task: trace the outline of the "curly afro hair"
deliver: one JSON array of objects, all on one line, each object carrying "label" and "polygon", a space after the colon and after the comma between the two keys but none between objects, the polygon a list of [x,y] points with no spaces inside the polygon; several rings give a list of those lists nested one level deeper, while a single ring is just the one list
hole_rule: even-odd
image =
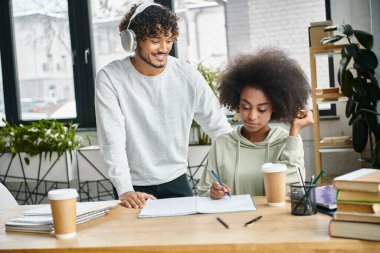
[{"label": "curly afro hair", "polygon": [[240,94],[244,86],[249,86],[260,90],[265,94],[272,104],[273,110],[271,117],[272,120],[277,120],[285,122],[291,122],[297,114],[299,110],[304,109],[307,105],[307,101],[311,93],[311,89],[307,77],[296,60],[290,58],[283,50],[275,48],[262,48],[251,54],[241,54],[234,58],[227,66],[223,72],[219,81],[218,91],[221,103],[231,110],[239,111]]},{"label": "curly afro hair", "polygon": [[[135,17],[131,22],[128,29],[132,29],[136,35],[136,40],[145,40],[149,38],[156,38],[162,35],[168,36],[170,32],[175,39],[179,34],[178,19],[177,15],[168,8],[164,6],[153,5],[148,7],[142,12],[135,16]],[[127,29],[131,16],[135,13],[136,9],[139,5],[133,5],[130,11],[124,16],[119,25],[119,30],[120,32]]]}]

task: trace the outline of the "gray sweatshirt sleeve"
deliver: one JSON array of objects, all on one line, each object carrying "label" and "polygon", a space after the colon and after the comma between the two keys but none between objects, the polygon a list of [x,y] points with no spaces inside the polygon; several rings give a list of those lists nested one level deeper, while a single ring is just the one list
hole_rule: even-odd
[{"label": "gray sweatshirt sleeve", "polygon": [[228,133],[233,130],[230,124],[229,124],[220,104],[216,96],[211,89],[199,72],[195,76],[195,82],[197,82],[198,88],[196,92],[196,98],[194,119],[209,136],[214,140],[218,136],[222,134]]},{"label": "gray sweatshirt sleeve", "polygon": [[104,70],[101,70],[98,74],[96,79],[95,96],[95,102],[98,136],[98,140],[101,152],[104,158],[108,173],[110,179],[116,188],[119,195],[125,192],[134,190],[132,185],[130,171],[126,151],[126,143],[125,122],[118,101],[118,96],[110,78]]}]

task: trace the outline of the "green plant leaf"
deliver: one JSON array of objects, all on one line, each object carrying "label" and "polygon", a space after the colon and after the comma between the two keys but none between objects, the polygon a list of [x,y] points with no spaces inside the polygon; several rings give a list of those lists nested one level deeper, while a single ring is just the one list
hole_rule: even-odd
[{"label": "green plant leaf", "polygon": [[338,26],[336,25],[331,25],[333,26],[328,26],[324,28],[324,31],[328,32],[329,31],[334,31],[338,29]]},{"label": "green plant leaf", "polygon": [[352,124],[359,120],[360,117],[361,119],[361,112],[355,112],[351,115],[353,116],[349,119],[348,125],[349,123],[349,126],[354,125]]},{"label": "green plant leaf", "polygon": [[[341,83],[341,88],[342,92],[345,96],[349,97],[352,95],[353,91],[353,79],[354,79],[352,74],[350,70],[345,70],[344,72],[343,70],[343,75]],[[342,68],[342,65],[341,66]]]},{"label": "green plant leaf", "polygon": [[323,38],[320,42],[322,45],[330,43],[336,42],[342,39],[343,38],[345,37],[341,35],[333,35],[335,36],[327,37]]},{"label": "green plant leaf", "polygon": [[341,24],[343,25],[339,25],[337,29],[339,30],[337,31],[339,31],[347,36],[351,36],[352,35],[354,31],[351,25],[349,24]]},{"label": "green plant leaf", "polygon": [[377,143],[376,141],[374,152],[373,163],[373,167],[378,169],[379,167],[380,169],[380,141],[378,141]]},{"label": "green plant leaf", "polygon": [[338,81],[341,86],[342,86],[343,76],[345,73],[345,71],[350,71],[346,69],[348,68],[347,67],[350,62],[352,57],[351,56],[346,54],[344,47],[341,51],[342,59],[341,57],[340,64],[338,72]]},{"label": "green plant leaf", "polygon": [[342,59],[344,57],[350,56],[355,58],[357,57],[359,48],[358,47],[356,44],[347,44],[349,45],[344,45],[346,46],[342,49],[341,53],[342,55]]},{"label": "green plant leaf", "polygon": [[373,35],[367,32],[358,30],[354,30],[354,35],[360,44],[364,46],[367,49],[371,49],[373,45]]},{"label": "green plant leaf", "polygon": [[380,90],[377,84],[372,84],[374,83],[370,82],[366,85],[368,95],[369,93],[369,98],[374,106],[375,104],[376,106],[377,101],[380,100]]},{"label": "green plant leaf", "polygon": [[378,131],[377,117],[375,113],[377,112],[371,113],[367,112],[369,111],[363,111],[362,109],[363,113],[362,114],[365,119],[366,122],[371,132],[375,133],[379,132]]},{"label": "green plant leaf", "polygon": [[30,159],[28,157],[24,157],[24,160],[27,165],[31,164],[30,163]]},{"label": "green plant leaf", "polygon": [[346,107],[345,114],[348,119],[352,114],[354,110],[355,106],[354,95],[351,95],[348,100],[346,104]]},{"label": "green plant leaf", "polygon": [[368,127],[364,119],[360,116],[359,116],[357,120],[354,122],[353,123],[352,133],[353,147],[355,151],[359,153],[363,152],[366,146],[368,139]]},{"label": "green plant leaf", "polygon": [[376,55],[371,51],[367,49],[359,49],[357,57],[354,60],[359,66],[360,69],[367,70],[373,70],[377,68],[378,63]]},{"label": "green plant leaf", "polygon": [[[366,87],[366,80],[359,77],[355,78],[350,82],[352,83],[357,95],[362,98],[367,98],[369,96]],[[363,99],[362,101],[358,101],[360,102],[364,102]]]}]

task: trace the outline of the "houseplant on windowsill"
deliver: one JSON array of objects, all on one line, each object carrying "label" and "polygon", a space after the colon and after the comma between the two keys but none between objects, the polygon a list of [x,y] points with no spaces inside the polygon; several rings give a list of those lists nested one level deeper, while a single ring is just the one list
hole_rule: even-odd
[{"label": "houseplant on windowsill", "polygon": [[5,126],[0,129],[0,152],[11,152],[14,157],[18,153],[24,152],[28,155],[23,158],[26,164],[30,163],[30,157],[40,154],[45,153],[45,158],[49,157],[50,161],[54,152],[57,153],[57,160],[66,152],[70,153],[70,158],[72,158],[72,154],[74,150],[82,145],[82,138],[76,135],[77,124],[69,123],[68,127],[63,123],[53,120],[42,120],[34,122],[29,125],[12,125],[3,119]]},{"label": "houseplant on windowsill", "polygon": [[[372,164],[374,168],[380,168],[380,127],[377,118],[379,114],[377,110],[377,106],[380,100],[380,91],[377,80],[374,75],[378,62],[376,55],[371,51],[373,44],[373,36],[366,32],[358,30],[354,30],[351,25],[347,24],[326,27],[324,31],[336,31],[340,33],[321,39],[321,44],[333,43],[343,39],[347,40],[347,44],[342,48],[341,53],[342,58],[340,62],[338,73],[338,80],[343,94],[348,97],[345,114],[349,121],[349,125],[352,125],[353,134],[352,135],[354,150],[360,153],[364,151],[367,145],[368,139],[370,149],[371,157],[364,159]],[[355,37],[357,42],[352,42]]]},{"label": "houseplant on windowsill", "polygon": [[73,158],[75,154],[74,150],[81,146],[81,137],[76,135],[77,125],[71,123],[66,126],[66,124],[52,120],[42,120],[34,122],[29,125],[13,125],[3,120],[5,126],[0,129],[0,180],[11,187],[15,186],[16,196],[17,200],[26,204],[39,204],[47,201],[46,197],[49,190],[55,188],[70,187],[72,181],[76,179],[77,173]]}]

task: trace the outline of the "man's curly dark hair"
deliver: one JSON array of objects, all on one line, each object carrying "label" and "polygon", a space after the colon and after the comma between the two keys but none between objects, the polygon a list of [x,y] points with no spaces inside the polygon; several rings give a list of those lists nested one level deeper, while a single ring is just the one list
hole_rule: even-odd
[{"label": "man's curly dark hair", "polygon": [[[178,18],[176,14],[167,7],[163,6],[152,5],[148,7],[134,18],[129,25],[129,29],[132,29],[136,35],[136,40],[145,40],[149,38],[156,38],[162,35],[168,36],[171,32],[174,38],[175,38],[179,35]],[[133,5],[130,11],[124,16],[119,25],[119,30],[120,32],[126,29],[130,20],[131,16],[135,13],[136,9],[139,5]]]},{"label": "man's curly dark hair", "polygon": [[240,93],[245,86],[249,86],[260,90],[265,94],[272,104],[273,111],[271,119],[286,122],[291,122],[297,114],[299,110],[304,109],[307,105],[307,101],[311,93],[311,89],[307,77],[296,60],[290,58],[283,50],[275,48],[262,48],[251,54],[241,54],[234,58],[227,66],[223,72],[219,81],[218,89],[221,103],[231,110],[239,111]]}]

